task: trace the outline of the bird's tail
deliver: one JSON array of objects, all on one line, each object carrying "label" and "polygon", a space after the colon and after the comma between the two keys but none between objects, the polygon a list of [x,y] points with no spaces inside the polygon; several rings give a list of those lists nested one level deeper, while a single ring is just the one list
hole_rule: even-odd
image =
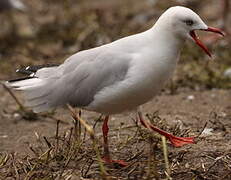
[{"label": "bird's tail", "polygon": [[[50,95],[52,91],[52,83],[50,78],[41,78],[36,76],[36,71],[39,69],[34,69],[31,67],[27,67],[29,68],[23,70],[23,69],[16,71],[24,74],[28,74],[30,76],[7,81],[6,80],[5,85],[10,88],[23,92],[26,102],[26,106],[27,106],[33,109],[33,111],[37,113],[40,112],[46,111],[53,108],[51,101]],[[45,69],[47,74],[48,71],[52,71],[54,67],[49,67]],[[48,69],[51,68],[50,70]]]}]

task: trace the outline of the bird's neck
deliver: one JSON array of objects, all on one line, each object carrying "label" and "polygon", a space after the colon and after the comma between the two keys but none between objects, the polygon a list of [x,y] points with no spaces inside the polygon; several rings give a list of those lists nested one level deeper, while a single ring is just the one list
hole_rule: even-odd
[{"label": "bird's neck", "polygon": [[176,36],[170,31],[166,29],[162,28],[158,28],[158,26],[155,26],[150,29],[150,34],[152,34],[152,38],[150,38],[153,43],[154,49],[163,53],[160,53],[167,57],[169,54],[169,56],[173,56],[173,59],[177,59],[184,44],[185,40],[186,39],[179,38]]},{"label": "bird's neck", "polygon": [[181,49],[183,47],[184,43],[186,40],[186,38],[180,37],[175,34],[174,33],[171,29],[163,27],[153,26],[151,29],[152,33],[153,31],[154,37],[155,38],[157,38],[163,42],[165,42],[170,45],[176,48]]}]

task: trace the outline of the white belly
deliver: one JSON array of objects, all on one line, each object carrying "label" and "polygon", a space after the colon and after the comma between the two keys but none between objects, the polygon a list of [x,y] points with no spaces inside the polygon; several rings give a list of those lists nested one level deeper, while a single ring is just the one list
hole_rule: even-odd
[{"label": "white belly", "polygon": [[94,101],[85,109],[91,110],[105,114],[115,114],[134,109],[139,106],[147,102],[153,98],[159,91],[172,74],[175,68],[176,63],[171,64],[167,67],[166,64],[158,63],[158,65],[153,65],[155,69],[151,66],[147,64],[138,65],[133,67],[128,74],[125,80],[119,82],[103,89],[94,97]]}]

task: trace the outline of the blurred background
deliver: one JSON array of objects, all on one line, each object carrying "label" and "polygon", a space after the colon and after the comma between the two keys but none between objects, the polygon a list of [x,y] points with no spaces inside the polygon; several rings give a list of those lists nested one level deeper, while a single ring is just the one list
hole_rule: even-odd
[{"label": "blurred background", "polygon": [[1,24],[0,33],[0,80],[10,79],[16,77],[15,70],[20,67],[31,65],[49,63],[61,63],[69,56],[75,52],[108,43],[119,38],[143,31],[151,27],[159,16],[164,11],[169,7],[176,5],[184,5],[196,11],[204,20],[209,25],[221,28],[225,30],[227,35],[224,39],[217,36],[211,36],[207,33],[201,33],[200,37],[209,47],[213,53],[215,61],[209,62],[205,54],[193,43],[189,41],[183,51],[180,63],[172,81],[169,86],[173,93],[179,87],[186,87],[196,89],[227,88],[231,87],[231,82],[229,78],[231,75],[231,63],[230,38],[229,34],[231,21],[230,13],[229,0],[146,0],[60,0],[0,0],[0,20]]}]

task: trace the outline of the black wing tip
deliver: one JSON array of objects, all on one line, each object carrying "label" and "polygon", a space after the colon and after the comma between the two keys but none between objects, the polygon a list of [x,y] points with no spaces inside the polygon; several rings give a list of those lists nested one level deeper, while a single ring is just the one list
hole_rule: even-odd
[{"label": "black wing tip", "polygon": [[21,73],[19,74],[28,75],[25,77],[20,77],[22,78],[13,79],[6,82],[11,83],[24,80],[34,78],[38,78],[35,75],[36,72],[40,69],[48,67],[54,67],[59,65],[55,64],[47,64],[45,65],[36,65],[24,67],[16,70],[16,73]]},{"label": "black wing tip", "polygon": [[34,65],[21,68],[16,70],[16,73],[27,74],[25,75],[30,75],[37,72],[38,70],[43,68],[50,67],[58,66],[58,64],[54,64],[50,63],[52,64],[38,65]]},{"label": "black wing tip", "polygon": [[20,68],[22,69],[17,69],[16,72],[17,73],[28,75],[30,75],[35,72],[30,71],[25,68]]}]

